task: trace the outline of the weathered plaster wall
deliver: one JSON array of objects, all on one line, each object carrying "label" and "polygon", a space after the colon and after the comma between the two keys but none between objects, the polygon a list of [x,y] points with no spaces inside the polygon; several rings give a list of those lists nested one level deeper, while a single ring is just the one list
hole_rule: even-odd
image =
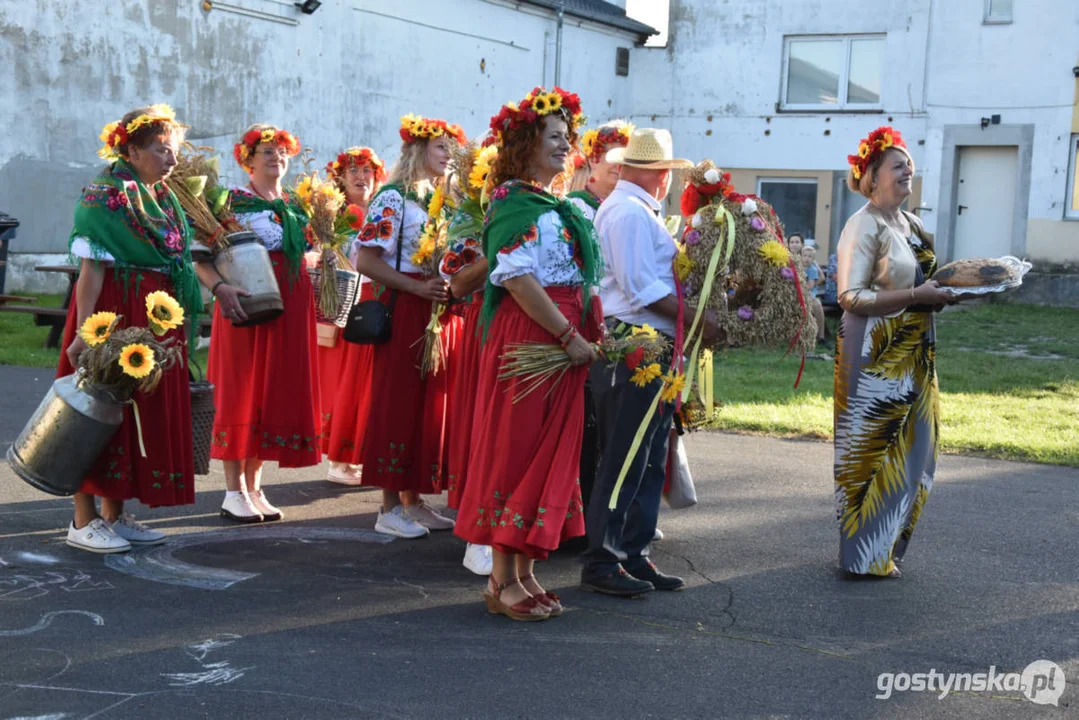
[{"label": "weathered plaster wall", "polygon": [[[842,169],[850,149],[866,131],[892,117],[893,124],[912,138],[916,156],[921,153],[916,141],[924,137],[923,66],[929,0],[908,0],[884,5],[853,0],[774,0],[710,2],[706,0],[671,0],[670,43],[665,50],[637,50],[635,60],[646,54],[650,79],[635,86],[635,121],[665,123],[671,128],[679,153],[694,158],[710,157],[725,167],[820,170]],[[780,96],[784,35],[798,34],[887,33],[885,71],[882,83],[884,113],[862,114],[777,113],[776,105]]]},{"label": "weathered plaster wall", "polygon": [[[940,191],[944,125],[977,124],[984,115],[1002,114],[1002,123],[1035,125],[1026,245],[1027,254],[1036,260],[1079,261],[1079,223],[1062,220],[1075,89],[1073,73],[1079,41],[1079,4],[1072,0],[1028,0],[1015,4],[1014,23],[1002,25],[983,25],[984,0],[901,0],[889,4],[853,0],[671,0],[670,42],[664,50],[635,50],[633,62],[648,78],[635,82],[633,121],[670,126],[678,154],[697,160],[708,156],[724,167],[761,170],[846,170],[846,157],[870,129],[889,123],[905,134],[922,178],[923,219],[934,232],[941,212],[955,211],[936,207]],[[784,35],[858,33],[887,33],[882,84],[882,113],[789,113],[777,111],[781,83]]]},{"label": "weathered plaster wall", "polygon": [[[228,4],[299,24],[292,25],[216,9],[204,13],[200,0],[117,0],[111,3],[70,0],[31,0],[0,4],[0,65],[10,70],[0,74],[0,123],[10,131],[0,136],[0,207],[22,221],[12,251],[53,260],[66,249],[72,209],[82,187],[101,164],[96,157],[100,127],[141,103],[168,102],[190,127],[189,139],[219,149],[232,180],[241,179],[231,159],[231,146],[249,123],[263,120],[290,128],[323,164],[348,144],[369,144],[391,161],[398,153],[397,119],[409,111],[461,123],[470,135],[480,134],[503,102],[523,96],[533,85],[554,82],[556,24],[552,13],[502,0],[343,0],[325,3],[312,15],[302,15],[289,0],[233,0]],[[561,84],[583,96],[586,113],[598,120],[630,114],[633,78],[615,77],[615,47],[633,45],[635,36],[569,17],[564,26]],[[27,263],[16,260],[8,270],[8,290],[40,288],[42,279],[27,277]]]}]

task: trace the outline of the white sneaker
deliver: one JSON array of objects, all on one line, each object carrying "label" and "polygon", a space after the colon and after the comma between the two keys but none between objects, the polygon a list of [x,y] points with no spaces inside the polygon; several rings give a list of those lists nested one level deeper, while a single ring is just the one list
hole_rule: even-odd
[{"label": "white sneaker", "polygon": [[361,467],[352,465],[345,463],[331,462],[329,467],[327,479],[331,482],[349,486],[362,485],[361,474]]},{"label": "white sneaker", "polygon": [[455,526],[455,521],[441,515],[422,500],[420,500],[417,505],[406,508],[405,513],[411,520],[430,530],[436,531],[453,529]]},{"label": "white sneaker", "polygon": [[398,505],[388,512],[379,512],[375,526],[376,532],[409,539],[422,537],[429,534],[429,530],[411,519],[404,513],[403,505]]},{"label": "white sneaker", "polygon": [[69,526],[66,538],[66,544],[72,547],[96,553],[106,554],[126,552],[132,549],[131,544],[125,539],[117,535],[103,519],[96,518],[81,529],[76,529],[73,522]]},{"label": "white sneaker", "polygon": [[254,507],[262,516],[263,521],[274,521],[282,519],[283,513],[269,502],[260,488],[259,490],[249,493],[249,498],[251,503]]},{"label": "white sneaker", "polygon": [[654,535],[652,541],[655,542],[662,541],[664,538],[664,533],[657,527],[654,532]]},{"label": "white sneaker", "polygon": [[132,545],[155,545],[164,542],[166,537],[164,533],[153,529],[144,524],[139,522],[129,513],[125,512],[119,515],[117,520],[108,525],[114,534],[126,540]]},{"label": "white sneaker", "polygon": [[469,543],[466,548],[462,565],[475,574],[483,576],[488,576],[492,573],[493,559],[491,546],[485,545],[480,545]]},{"label": "white sneaker", "polygon": [[222,505],[220,513],[222,517],[242,523],[255,523],[262,522],[263,518],[262,514],[251,502],[246,494],[242,492],[234,494],[227,493]]}]

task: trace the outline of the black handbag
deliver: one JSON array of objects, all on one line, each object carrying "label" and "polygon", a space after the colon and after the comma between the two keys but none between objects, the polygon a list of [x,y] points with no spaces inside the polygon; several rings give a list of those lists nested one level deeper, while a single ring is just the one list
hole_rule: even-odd
[{"label": "black handbag", "polygon": [[[392,337],[392,317],[398,290],[392,289],[389,301],[386,305],[378,300],[365,300],[354,305],[350,310],[342,336],[345,341],[357,344],[368,344],[375,345],[387,343]],[[401,257],[404,251],[403,244],[404,206],[403,204],[401,215],[395,264],[395,271],[400,272]]]}]

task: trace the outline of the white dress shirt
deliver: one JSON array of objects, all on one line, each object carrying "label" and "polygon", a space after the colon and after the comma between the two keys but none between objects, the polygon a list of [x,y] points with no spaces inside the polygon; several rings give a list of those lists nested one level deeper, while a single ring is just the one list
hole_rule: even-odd
[{"label": "white dress shirt", "polygon": [[660,216],[662,206],[657,200],[635,184],[620,179],[613,191],[603,202],[595,217],[594,223],[599,237],[605,264],[605,274],[600,283],[600,296],[605,315],[636,325],[647,324],[673,338],[677,320],[648,309],[649,305],[676,293],[673,263],[677,247]]}]

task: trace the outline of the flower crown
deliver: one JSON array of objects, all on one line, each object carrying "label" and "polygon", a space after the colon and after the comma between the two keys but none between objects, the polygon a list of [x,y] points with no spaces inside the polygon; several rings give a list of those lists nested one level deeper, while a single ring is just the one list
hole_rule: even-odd
[{"label": "flower crown", "polygon": [[900,132],[889,126],[880,126],[859,143],[858,155],[849,155],[847,159],[855,179],[860,180],[867,170],[882,153],[893,147],[906,148],[906,144],[902,138]]},{"label": "flower crown", "polygon": [[381,184],[386,178],[386,172],[384,163],[372,149],[367,147],[351,147],[339,154],[335,160],[327,163],[326,168],[327,175],[332,179],[341,176],[349,166],[361,167],[368,163],[374,171],[375,181]]},{"label": "flower crown", "polygon": [[490,127],[492,135],[500,142],[505,132],[536,121],[543,116],[564,111],[572,128],[579,128],[587,119],[581,114],[581,105],[579,96],[557,87],[548,92],[543,88],[537,86],[519,103],[510,102],[502,106],[498,114],[491,118]]},{"label": "flower crown", "polygon": [[140,114],[125,125],[120,121],[113,122],[105,125],[98,137],[105,144],[98,151],[98,157],[108,161],[114,161],[120,157],[118,148],[127,143],[132,135],[142,127],[158,123],[166,123],[181,126],[176,120],[174,111],[168,104],[156,104],[149,107],[149,112]]},{"label": "flower crown", "polygon": [[285,149],[290,157],[300,154],[301,146],[297,138],[285,130],[267,125],[260,128],[254,128],[245,133],[240,142],[234,145],[233,154],[238,164],[245,168],[250,166],[249,161],[257,145],[261,143],[276,144]]},{"label": "flower crown", "polygon": [[582,136],[581,147],[584,155],[590,162],[597,163],[603,160],[608,150],[617,147],[624,147],[628,145],[629,139],[634,127],[633,125],[622,121],[614,121],[588,131]]},{"label": "flower crown", "polygon": [[410,114],[401,117],[399,134],[403,142],[409,143],[422,139],[432,139],[445,135],[454,139],[459,143],[463,144],[468,140],[462,128],[456,124],[452,124],[440,119],[432,119]]}]

